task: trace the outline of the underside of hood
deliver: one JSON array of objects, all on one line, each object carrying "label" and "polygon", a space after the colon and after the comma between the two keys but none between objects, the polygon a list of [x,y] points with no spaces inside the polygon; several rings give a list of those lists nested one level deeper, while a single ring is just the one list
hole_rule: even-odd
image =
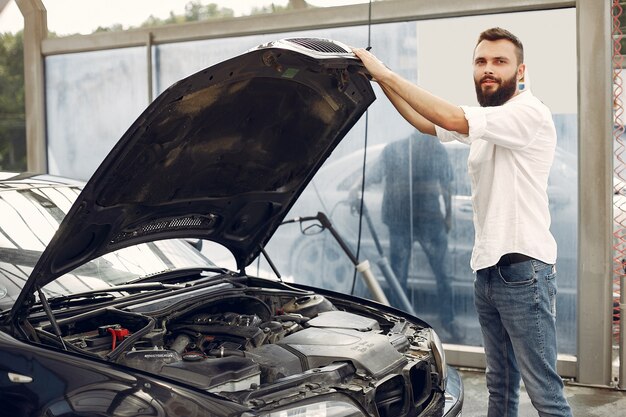
[{"label": "underside of hood", "polygon": [[132,125],[115,146],[88,182],[35,267],[24,289],[27,294],[82,264],[111,251],[144,242],[170,238],[200,238],[217,242],[228,248],[235,257],[239,268],[243,268],[253,261],[319,167],[373,101],[375,97],[361,62],[344,46],[333,41],[314,39],[289,39],[259,46],[242,55],[203,70],[176,83],[157,98]]}]

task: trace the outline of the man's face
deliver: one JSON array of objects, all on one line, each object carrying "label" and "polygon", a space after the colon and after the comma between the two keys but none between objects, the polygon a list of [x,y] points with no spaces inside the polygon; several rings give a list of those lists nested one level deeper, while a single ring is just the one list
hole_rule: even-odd
[{"label": "man's face", "polygon": [[518,81],[523,76],[525,68],[524,64],[518,65],[515,45],[508,40],[502,39],[495,41],[482,40],[477,46],[474,52],[474,63],[473,61],[475,87],[478,101],[480,105],[484,107],[491,106],[498,106],[503,104],[519,92],[517,86]]}]

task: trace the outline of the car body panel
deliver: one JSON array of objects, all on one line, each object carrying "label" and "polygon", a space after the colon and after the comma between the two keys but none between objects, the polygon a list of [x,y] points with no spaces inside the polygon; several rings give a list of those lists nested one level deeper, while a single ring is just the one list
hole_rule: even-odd
[{"label": "car body panel", "polygon": [[[15,417],[37,415],[96,415],[119,416],[123,415],[146,416],[206,416],[206,409],[215,410],[215,415],[239,415],[250,410],[239,404],[212,396],[203,395],[182,386],[174,386],[151,376],[110,364],[69,354],[60,355],[55,351],[22,343],[0,331],[0,396],[3,400],[3,408],[0,414]],[[14,382],[8,378],[8,373],[28,376],[29,382]]]}]

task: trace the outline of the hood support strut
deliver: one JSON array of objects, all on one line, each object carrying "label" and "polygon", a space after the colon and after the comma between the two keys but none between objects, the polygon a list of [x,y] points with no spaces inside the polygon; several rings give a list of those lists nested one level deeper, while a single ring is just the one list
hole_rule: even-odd
[{"label": "hood support strut", "polygon": [[60,342],[64,350],[68,350],[63,339],[60,329],[51,309],[46,297],[41,288],[42,287],[37,287],[37,291],[43,308],[47,316],[50,321],[54,331],[55,335],[58,336]]},{"label": "hood support strut", "polygon": [[260,250],[263,255],[268,263],[272,270],[281,282],[282,282],[282,278],[280,273],[269,256],[265,250],[265,248],[261,246]]}]

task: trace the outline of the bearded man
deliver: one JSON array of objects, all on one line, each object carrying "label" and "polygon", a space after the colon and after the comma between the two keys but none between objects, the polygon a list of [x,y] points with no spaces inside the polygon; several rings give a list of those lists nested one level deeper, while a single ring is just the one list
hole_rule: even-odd
[{"label": "bearded man", "polygon": [[523,46],[516,36],[501,28],[492,28],[480,33],[473,55],[473,73],[479,107],[456,106],[408,81],[391,70],[365,49],[357,48],[353,50],[402,116],[421,132],[436,136],[443,142],[454,140],[469,144],[468,171],[471,178],[475,236],[471,265],[476,274],[474,285],[474,297],[482,332],[487,366],[486,376],[489,393],[488,417],[518,416],[520,379],[522,379],[533,405],[541,416],[573,416],[563,392],[563,383],[556,371],[556,242],[550,231],[550,218],[547,193],[547,184],[556,146],[556,132],[550,110],[527,89],[520,90],[519,85],[525,74]]}]

